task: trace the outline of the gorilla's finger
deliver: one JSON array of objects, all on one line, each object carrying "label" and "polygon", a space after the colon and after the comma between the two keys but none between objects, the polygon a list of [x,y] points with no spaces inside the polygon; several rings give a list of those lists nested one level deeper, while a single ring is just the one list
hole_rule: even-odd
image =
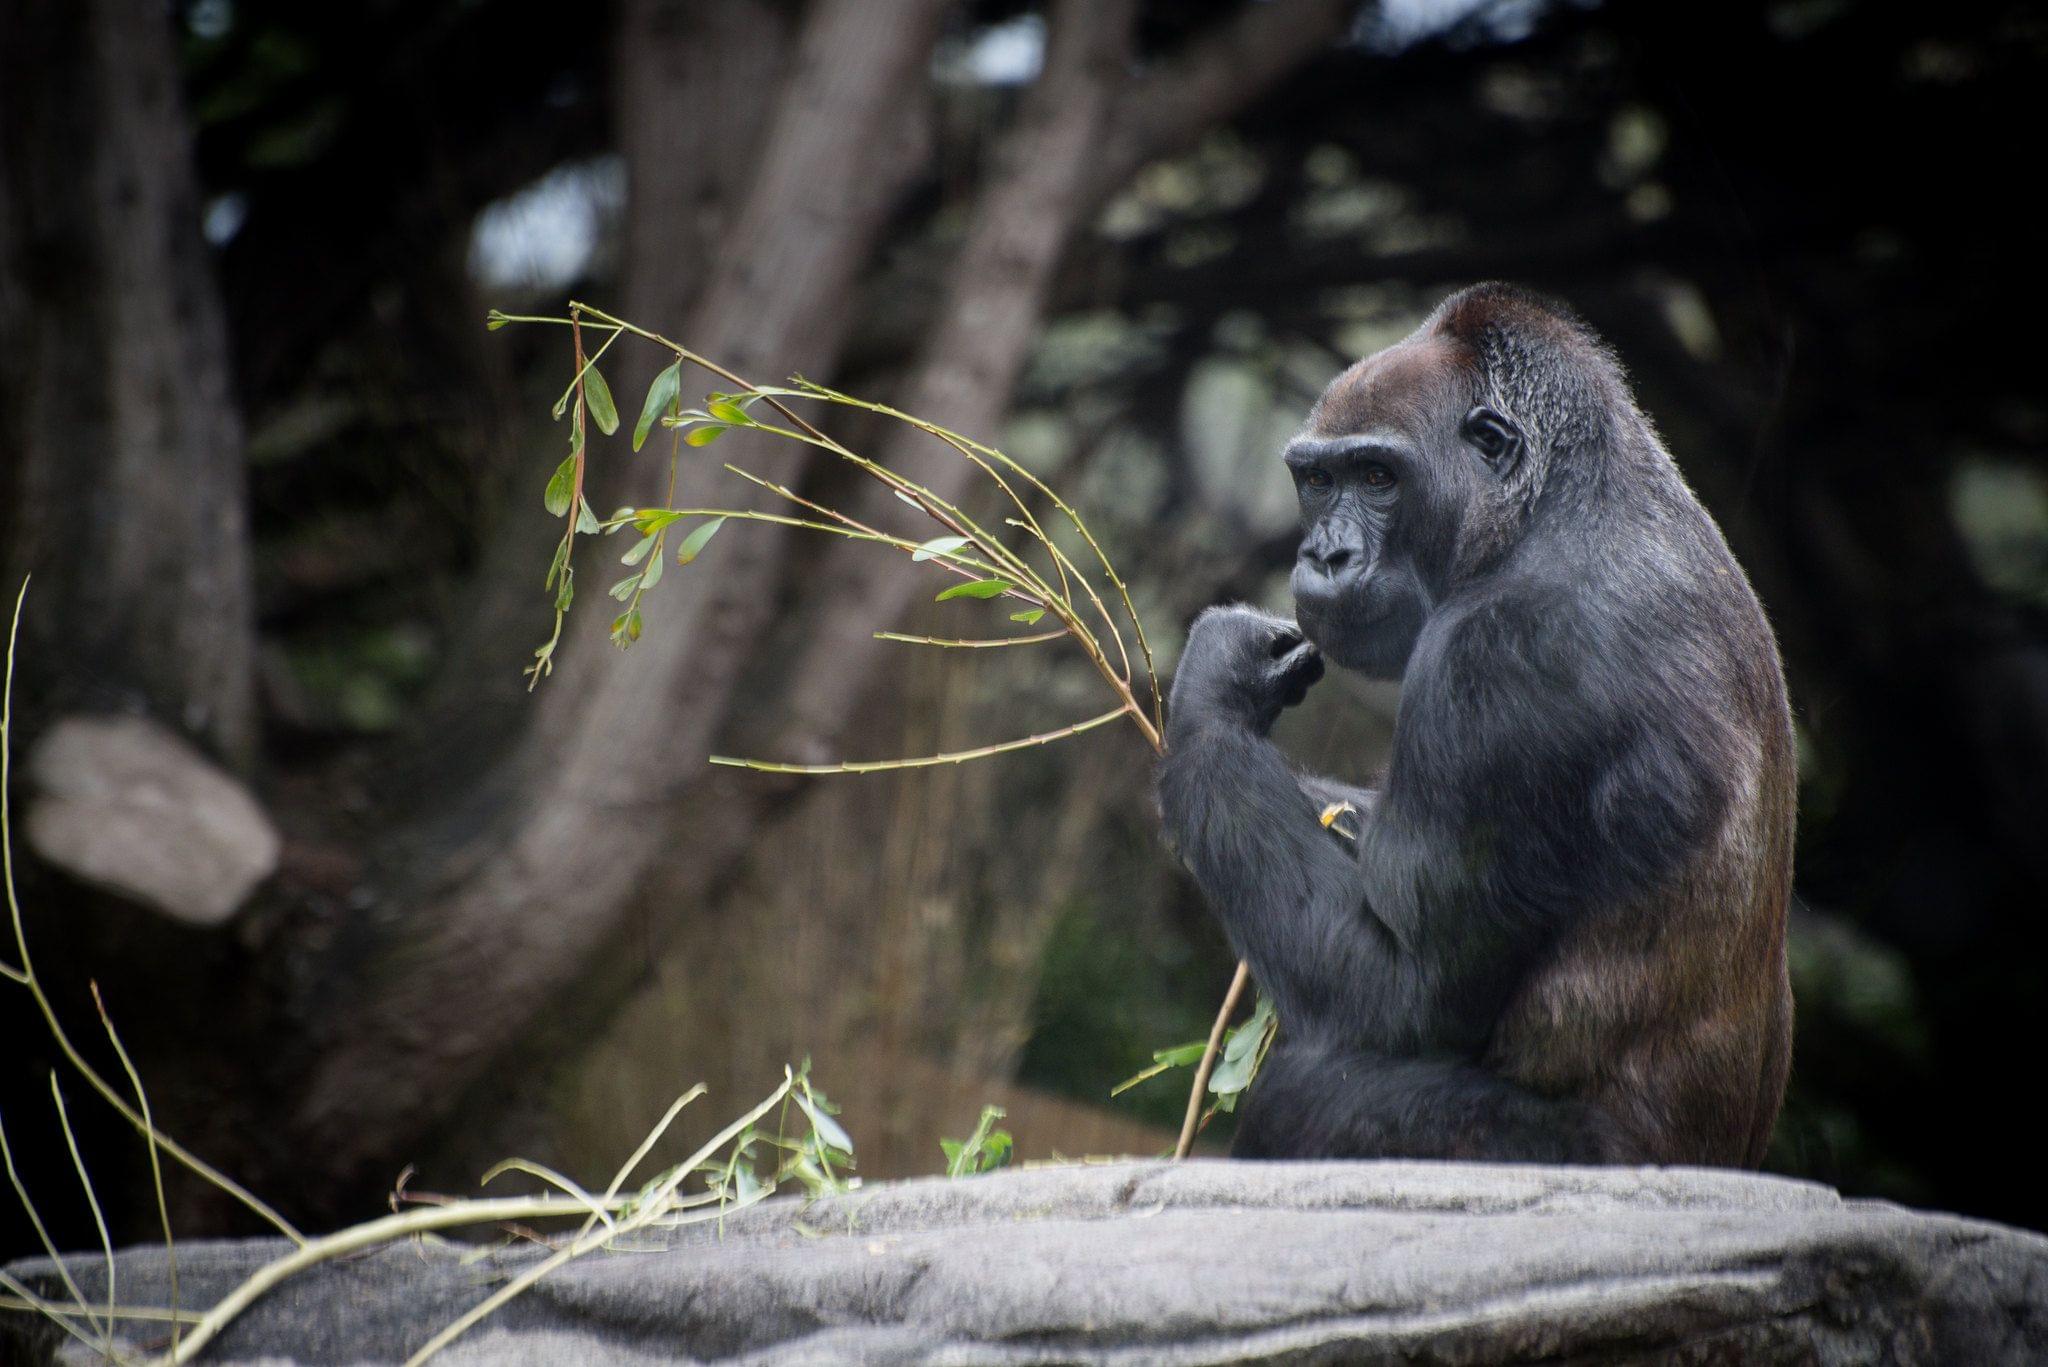
[{"label": "gorilla's finger", "polygon": [[1325,670],[1325,661],[1319,649],[1313,643],[1299,639],[1291,649],[1278,657],[1275,669],[1280,676],[1291,681],[1298,678],[1306,687],[1320,680]]},{"label": "gorilla's finger", "polygon": [[1270,623],[1274,633],[1269,649],[1270,656],[1277,660],[1287,655],[1304,643],[1303,633],[1297,624],[1274,618]]}]

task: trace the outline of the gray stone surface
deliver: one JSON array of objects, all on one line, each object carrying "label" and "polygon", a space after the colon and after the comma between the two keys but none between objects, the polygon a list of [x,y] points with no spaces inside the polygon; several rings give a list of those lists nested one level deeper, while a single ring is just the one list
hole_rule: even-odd
[{"label": "gray stone surface", "polygon": [[27,772],[34,789],[25,824],[28,843],[40,857],[78,877],[193,925],[223,924],[277,867],[282,841],[266,814],[243,786],[182,737],[146,717],[73,716],[57,722],[42,735],[28,757]]},{"label": "gray stone surface", "polygon": [[[1812,1183],[1706,1170],[1570,1169],[1410,1163],[1245,1164],[1208,1161],[1076,1167],[880,1186],[823,1203],[778,1201],[684,1232],[667,1251],[596,1255],[559,1271],[446,1353],[448,1364],[874,1363],[1597,1362],[2035,1363],[2048,1361],[2048,1239],[1999,1226],[1843,1198]],[[447,1247],[409,1245],[305,1275],[253,1308],[209,1362],[348,1364],[397,1362],[532,1254],[506,1252],[467,1266]],[[179,1264],[187,1303],[215,1297],[281,1246],[251,1242],[181,1246]],[[165,1299],[161,1251],[123,1253],[119,1281],[125,1300]],[[0,1362],[68,1360],[45,1329],[6,1345],[28,1322],[0,1317]],[[101,1283],[97,1259],[74,1264],[89,1296]],[[52,1269],[30,1263],[12,1270],[48,1287]]]}]

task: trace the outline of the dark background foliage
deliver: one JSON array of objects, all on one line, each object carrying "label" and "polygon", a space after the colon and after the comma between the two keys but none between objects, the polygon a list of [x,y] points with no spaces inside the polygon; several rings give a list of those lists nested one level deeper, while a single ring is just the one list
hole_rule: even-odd
[{"label": "dark background foliage", "polygon": [[[117,710],[155,716],[248,783],[283,836],[282,863],[228,928],[196,931],[25,858],[30,931],[69,1011],[96,976],[131,1031],[173,1129],[311,1220],[366,1214],[406,1160],[451,1188],[513,1149],[588,1173],[623,1153],[681,1084],[706,1076],[728,1112],[809,1051],[878,1175],[929,1171],[986,1100],[1005,1100],[1025,1154],[1159,1147],[1182,1102],[1172,1081],[1108,1102],[1108,1086],[1204,1027],[1231,967],[1218,935],[1155,843],[1142,746],[1109,733],[963,770],[797,786],[703,771],[705,752],[868,757],[978,743],[1098,711],[1073,660],[874,654],[871,628],[957,630],[967,618],[899,562],[849,569],[833,550],[734,528],[648,600],[648,641],[621,659],[583,619],[562,674],[530,699],[518,672],[546,631],[544,484],[561,434],[544,416],[569,367],[553,331],[484,333],[482,313],[595,301],[770,380],[797,369],[1001,439],[1089,512],[1169,655],[1188,616],[1225,597],[1281,604],[1294,541],[1277,445],[1342,364],[1405,333],[1449,287],[1504,276],[1564,297],[1615,344],[1686,473],[1726,529],[1780,631],[1800,734],[1803,797],[1792,952],[1801,1013],[1791,1096],[1769,1166],[1868,1193],[2043,1226],[2048,1207],[2023,1106],[2042,1020],[2048,851],[2048,403],[2038,377],[2039,229],[2031,200],[2048,21],[2028,3],[1804,0],[1179,4],[1065,5],[624,0],[575,12],[526,0],[309,6],[274,0],[185,0],[165,11],[0,0],[0,539],[10,578],[34,568],[23,682],[24,748],[62,715]],[[1391,722],[1391,691],[1334,679],[1287,728],[1305,761],[1365,777]],[[36,1021],[0,1000],[0,1107],[45,1184],[58,1184]],[[598,506],[656,499],[659,461],[597,447]],[[653,367],[646,358],[606,366],[629,413]],[[95,1129],[95,1164],[132,1175],[132,1148]],[[823,496],[852,496],[835,469],[780,467]],[[201,1191],[188,1193],[189,1227],[236,1227]],[[72,1243],[91,1228],[51,1197]]]}]

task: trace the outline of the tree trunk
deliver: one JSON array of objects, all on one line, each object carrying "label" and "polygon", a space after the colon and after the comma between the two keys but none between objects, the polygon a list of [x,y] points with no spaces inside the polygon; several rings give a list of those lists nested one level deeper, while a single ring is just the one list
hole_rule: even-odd
[{"label": "tree trunk", "polygon": [[[1008,407],[1012,390],[1038,332],[1049,280],[1089,203],[1084,190],[1116,89],[1129,61],[1133,0],[1062,0],[1052,10],[1047,63],[997,156],[948,279],[945,301],[897,407],[965,435],[991,434]],[[815,580],[822,587],[805,650],[790,673],[792,692],[771,721],[779,756],[810,764],[844,758],[829,752],[842,738],[850,691],[873,674],[879,655],[902,647],[874,640],[876,627],[894,623],[918,595],[928,595],[928,577],[908,572],[897,556],[877,554],[874,546],[851,541],[833,546]],[[980,476],[978,469],[943,444],[909,428],[891,427],[876,459],[955,503]],[[900,503],[880,485],[865,486],[855,516],[870,526],[900,521]],[[919,537],[934,529],[912,526]]]},{"label": "tree trunk", "polygon": [[[581,547],[586,583],[563,668],[545,690],[531,738],[505,780],[478,796],[488,809],[452,814],[452,826],[484,818],[481,836],[424,844],[417,894],[394,947],[376,957],[347,1000],[320,1014],[328,1034],[298,1118],[340,1173],[360,1172],[443,1117],[485,1065],[532,1024],[620,928],[646,869],[674,838],[672,797],[696,778],[729,693],[768,614],[786,539],[771,534],[728,538],[714,572],[690,575],[658,610],[646,641],[624,660],[608,649],[598,558],[611,543],[591,540]],[[906,89],[920,89],[943,0],[818,0],[804,23],[791,75],[710,281],[682,333],[699,349],[746,370],[830,372],[850,315],[845,302],[902,182],[881,173]],[[796,455],[777,449],[752,459],[771,478],[795,479]],[[687,465],[682,498],[702,496],[716,466]]]},{"label": "tree trunk", "polygon": [[[621,315],[659,332],[680,325],[714,271],[718,248],[743,200],[784,77],[793,13],[786,0],[626,0],[620,17],[615,51],[617,140],[629,176]],[[618,386],[620,395],[637,392],[661,362],[649,352],[637,356],[640,383]]]},{"label": "tree trunk", "polygon": [[253,759],[253,616],[240,423],[231,400],[223,319],[204,244],[170,31],[161,7],[112,0],[55,5],[12,0],[0,4],[6,73],[0,94],[0,345],[12,358],[0,371],[0,544],[6,544],[9,587],[26,571],[37,575],[23,651],[30,701],[58,696],[96,711],[142,709],[185,731],[238,769]]}]

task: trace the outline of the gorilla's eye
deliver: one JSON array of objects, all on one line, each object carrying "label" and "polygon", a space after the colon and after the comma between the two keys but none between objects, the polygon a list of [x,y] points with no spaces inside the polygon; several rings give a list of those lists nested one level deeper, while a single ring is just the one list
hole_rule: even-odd
[{"label": "gorilla's eye", "polygon": [[1318,467],[1309,467],[1304,472],[1302,476],[1303,483],[1312,488],[1320,490],[1330,488],[1334,481],[1332,475],[1325,469]]},{"label": "gorilla's eye", "polygon": [[1370,488],[1383,490],[1392,487],[1396,481],[1394,474],[1386,466],[1375,464],[1366,467],[1363,474],[1364,483]]},{"label": "gorilla's eye", "polygon": [[1519,435],[1510,423],[1493,411],[1483,406],[1472,410],[1465,420],[1464,437],[1489,463],[1498,463],[1513,452],[1519,440]]}]

